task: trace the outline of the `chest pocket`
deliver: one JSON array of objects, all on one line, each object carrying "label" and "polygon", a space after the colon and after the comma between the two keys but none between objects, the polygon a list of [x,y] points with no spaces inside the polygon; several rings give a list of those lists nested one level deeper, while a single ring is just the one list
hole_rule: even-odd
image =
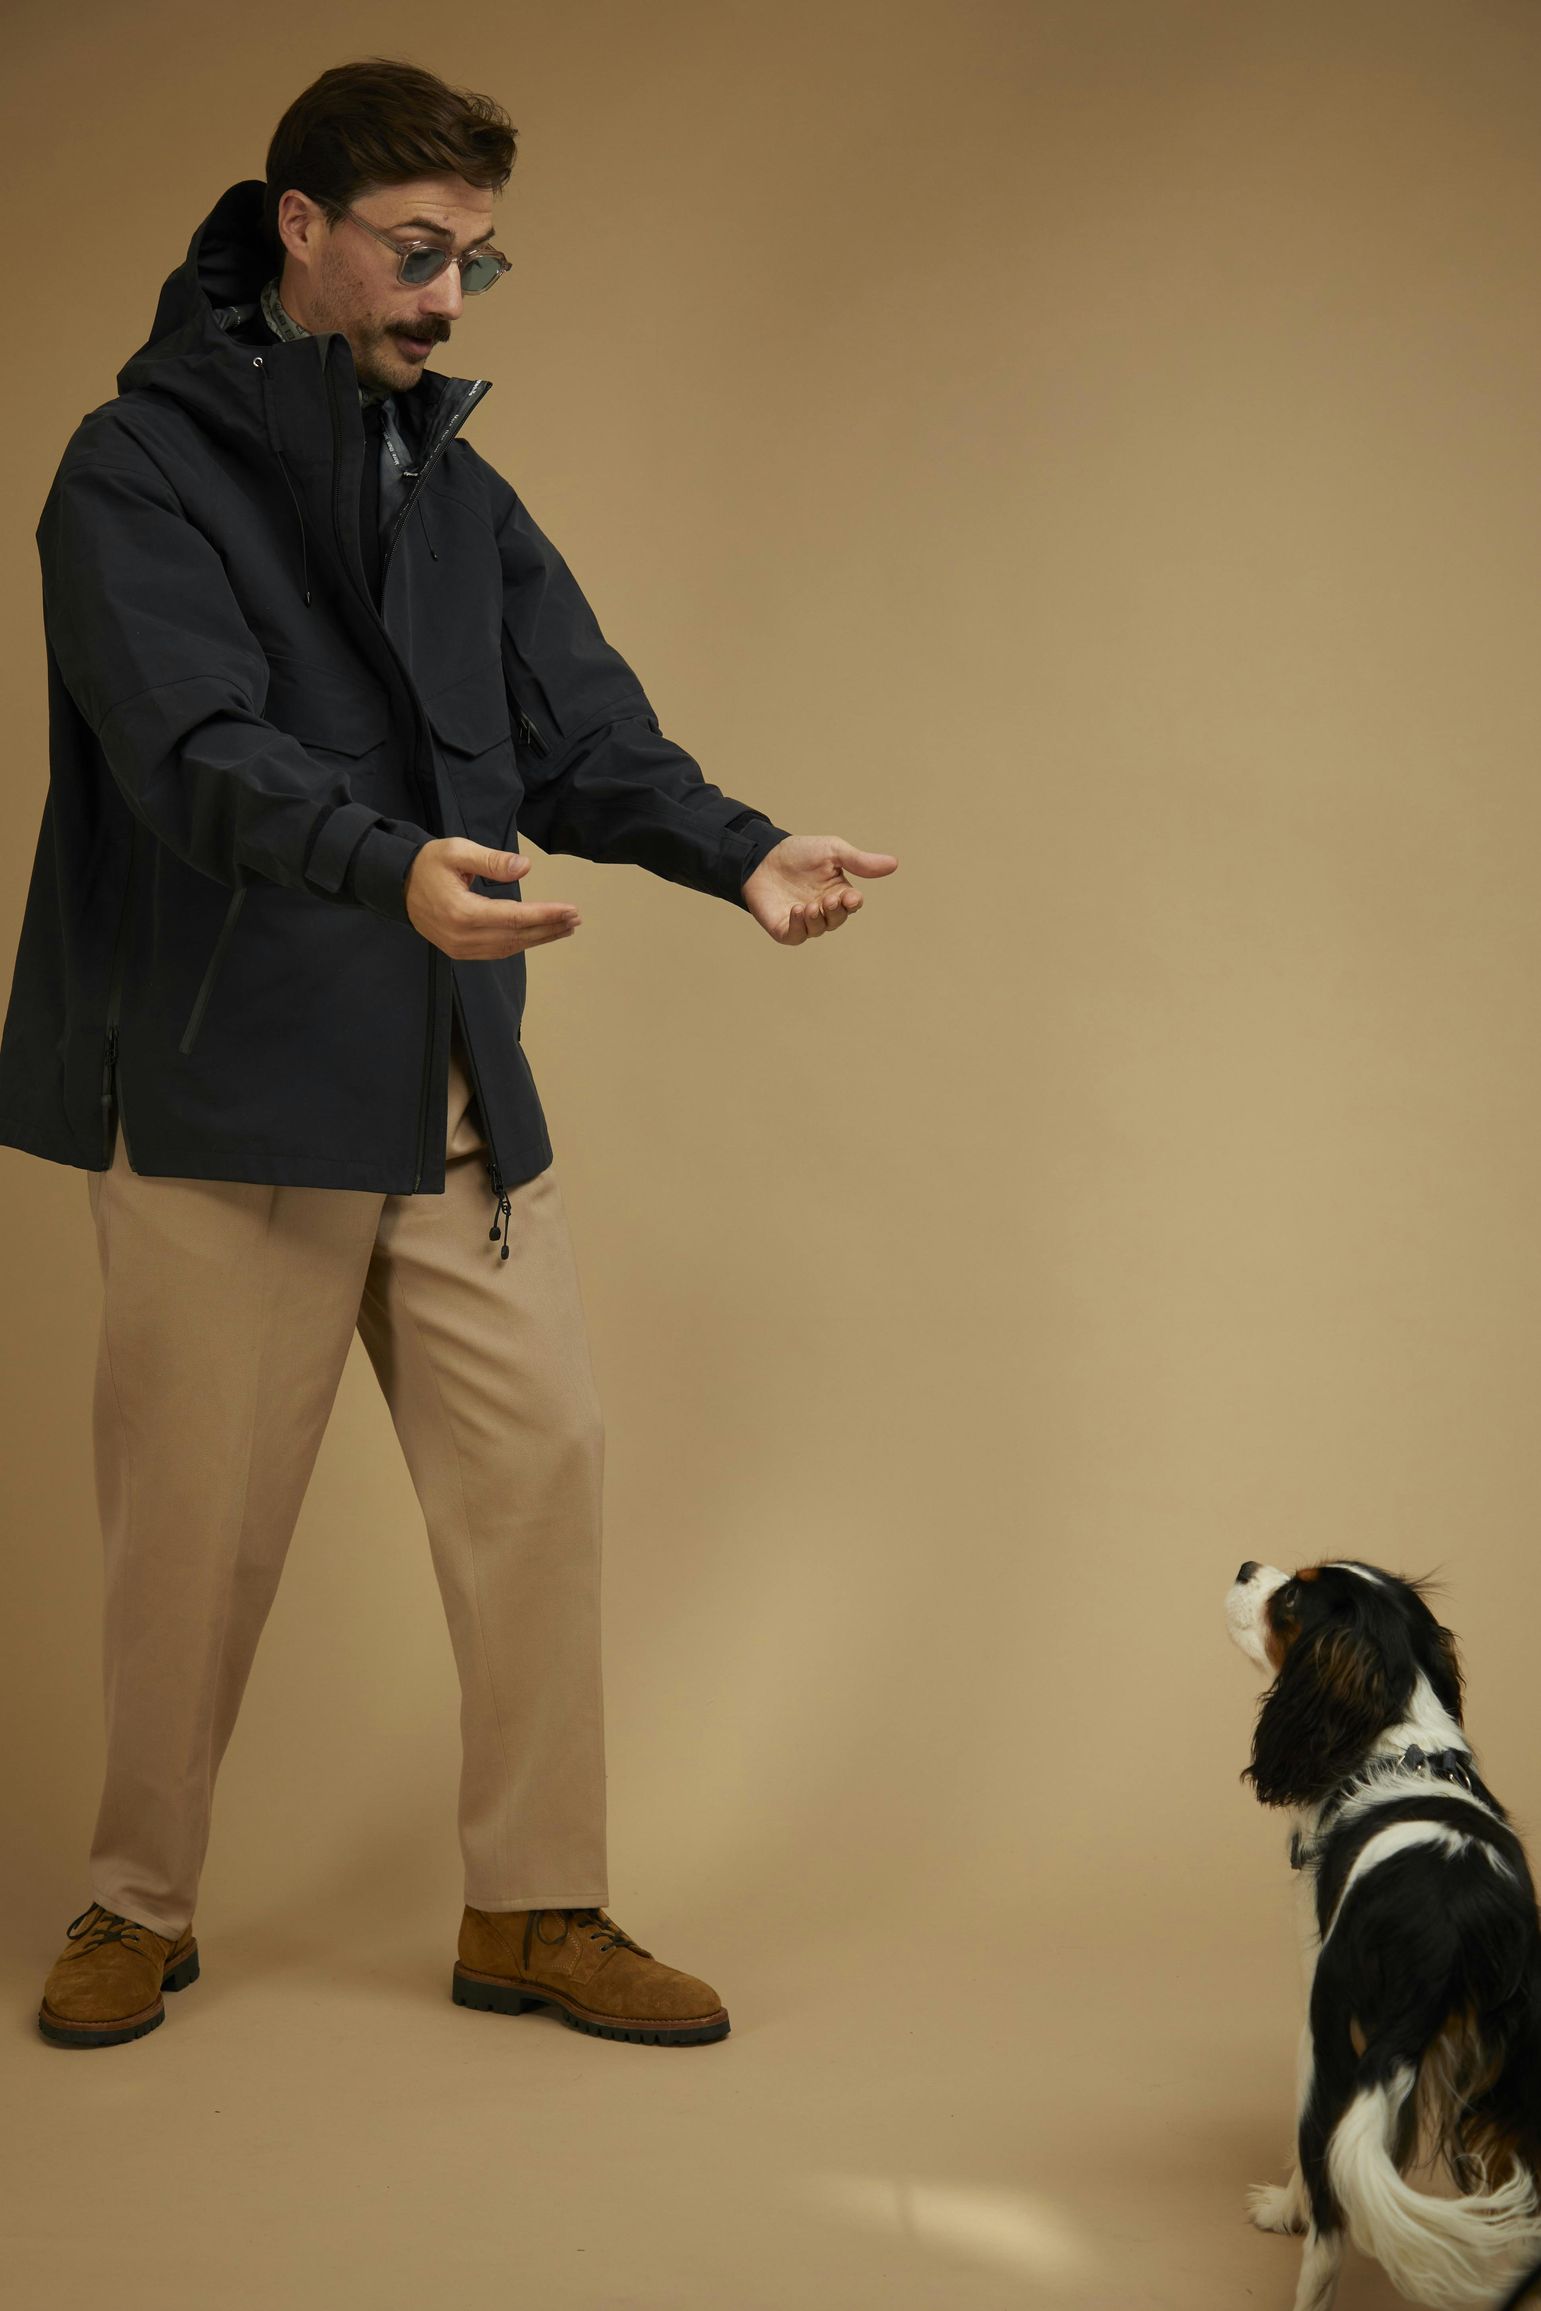
[{"label": "chest pocket", "polygon": [[265,718],[322,760],[335,756],[337,769],[360,800],[378,800],[384,787],[395,791],[400,774],[389,746],[391,727],[389,701],[383,691],[325,667],[286,658],[270,659],[270,681],[263,710]]},{"label": "chest pocket", "polygon": [[504,688],[501,661],[495,660],[422,699],[446,776],[459,803],[467,836],[495,848],[512,847],[514,820],[524,792],[515,761],[509,701]]}]

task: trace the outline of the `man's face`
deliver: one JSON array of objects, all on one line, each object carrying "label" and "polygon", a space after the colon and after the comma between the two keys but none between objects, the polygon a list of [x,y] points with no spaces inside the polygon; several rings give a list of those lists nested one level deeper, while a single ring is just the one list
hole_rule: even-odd
[{"label": "man's face", "polygon": [[334,329],[348,338],[361,384],[393,393],[414,386],[433,347],[447,340],[463,303],[459,267],[452,263],[429,285],[413,288],[399,281],[396,256],[354,220],[360,218],[403,248],[417,241],[460,252],[492,237],[493,193],[448,174],[364,189],[348,205],[354,214],[329,225],[320,210],[297,191],[285,191],[277,215],[286,255],[278,295],[287,312],[312,334]]}]

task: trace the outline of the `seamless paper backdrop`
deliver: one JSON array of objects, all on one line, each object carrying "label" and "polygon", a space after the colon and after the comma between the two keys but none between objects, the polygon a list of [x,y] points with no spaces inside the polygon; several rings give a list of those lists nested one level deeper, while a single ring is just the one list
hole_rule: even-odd
[{"label": "seamless paper backdrop", "polygon": [[[1287,2302],[1294,2252],[1239,2231],[1239,2188],[1283,2157],[1293,2064],[1293,1961],[1279,1833],[1240,1785],[1256,1683],[1223,1636],[1218,1599],[1238,1562],[1349,1554],[1446,1579],[1483,1767],[1524,1828],[1541,1818],[1533,1701],[1541,1313],[1541,662],[1534,631],[1541,572],[1541,15],[1518,0],[1064,0],[632,5],[270,8],[247,23],[164,0],[130,14],[91,4],[12,14],[0,585],[9,678],[0,905],[11,953],[47,775],[33,523],[63,442],[146,332],[160,282],[225,184],[257,173],[277,114],[324,66],[372,51],[405,55],[506,104],[522,146],[496,221],[515,273],[460,321],[439,365],[496,381],[471,430],[572,564],[604,626],[711,779],[789,824],[899,855],[839,937],[784,953],[741,915],[638,873],[538,857],[528,891],[582,906],[582,932],[532,960],[527,1036],[569,1202],[608,1424],[606,1623],[614,1911],[643,1940],[784,2020],[826,1963],[903,1962],[891,2031],[942,1982],[969,1990],[938,2110],[1052,2101],[999,1986],[1022,1984],[1082,2127],[1062,2200],[889,2202],[910,2152],[867,2170],[859,2146],[818,2185],[842,2240],[905,2236],[919,2301],[1236,2302],[1196,2276],[1210,2231]],[[355,1352],[218,1792],[206,1907],[238,1948],[296,1952],[316,1911],[449,1949],[459,1905],[454,1674],[415,1502],[362,1352]],[[98,1290],[83,1178],[0,1149],[6,1247],[2,1851],[22,2017],[82,1884],[101,1755],[88,1400]],[[1095,2278],[1101,2095],[1137,2165],[1171,2096],[1211,2091],[1175,2018],[1133,2113],[1121,2047],[1190,2009],[1217,2037],[1253,2028],[1266,2076],[1227,2072],[1213,2119],[1160,2154],[1219,2193],[1137,2288]],[[573,2265],[552,2300],[674,2304],[711,2291],[685,2248],[603,2293]],[[768,2241],[743,2303],[792,2300]],[[1222,2106],[1256,2094],[1255,2140],[1232,2152]],[[822,2299],[894,2301],[854,2262]],[[989,2188],[1042,2187],[1007,2145]],[[925,2188],[985,2187],[966,2160]]]}]

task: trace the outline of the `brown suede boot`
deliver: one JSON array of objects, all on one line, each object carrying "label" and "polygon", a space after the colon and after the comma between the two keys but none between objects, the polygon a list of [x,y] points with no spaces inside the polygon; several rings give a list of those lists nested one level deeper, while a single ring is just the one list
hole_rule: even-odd
[{"label": "brown suede boot", "polygon": [[92,1902],[67,1929],[68,1945],[47,1976],[38,2021],[40,2032],[51,2043],[71,2047],[111,2045],[142,2036],[164,2021],[163,1990],[177,1991],[197,1979],[201,1966],[191,1924],[173,1939]]},{"label": "brown suede boot", "polygon": [[729,2018],[716,1992],[702,1980],[662,1964],[628,1937],[600,1907],[491,1912],[465,1907],[451,1992],[456,2004],[514,2015],[531,2006],[550,2005],[570,2025],[602,2037],[657,2044],[686,2045],[719,2040],[729,2033]]}]

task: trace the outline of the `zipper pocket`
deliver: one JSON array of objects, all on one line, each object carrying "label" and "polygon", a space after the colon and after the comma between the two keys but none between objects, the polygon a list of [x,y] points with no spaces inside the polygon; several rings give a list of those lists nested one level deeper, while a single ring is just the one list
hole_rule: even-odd
[{"label": "zipper pocket", "polygon": [[517,733],[518,742],[543,758],[550,751],[540,733],[523,708],[518,706]]},{"label": "zipper pocket", "polygon": [[228,906],[178,1047],[183,1056],[190,1053],[200,1027],[220,964],[222,960],[249,887],[244,884],[237,887]]},{"label": "zipper pocket", "polygon": [[505,621],[501,641],[501,651],[505,690],[514,711],[516,741],[541,758],[549,757],[551,747],[538,724],[528,712],[526,700],[537,702],[543,720],[560,741],[557,719],[538,675],[516,646]]}]

